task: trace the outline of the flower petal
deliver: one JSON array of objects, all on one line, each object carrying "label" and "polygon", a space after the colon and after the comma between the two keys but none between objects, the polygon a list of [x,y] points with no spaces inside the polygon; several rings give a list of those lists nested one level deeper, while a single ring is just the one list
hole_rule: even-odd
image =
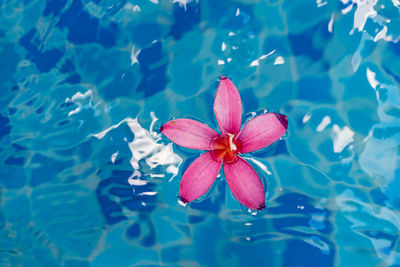
[{"label": "flower petal", "polygon": [[179,194],[182,201],[186,203],[194,200],[206,193],[211,186],[215,180],[220,170],[222,165],[222,161],[217,161],[213,160],[211,154],[214,151],[210,151],[205,153],[195,160],[187,169],[183,175],[180,183]]},{"label": "flower petal", "polygon": [[240,129],[242,117],[242,104],[240,96],[238,91],[232,81],[225,77],[221,76],[219,85],[215,96],[214,105],[214,112],[222,135],[225,135],[226,133],[237,134]]},{"label": "flower petal", "polygon": [[161,131],[165,136],[178,145],[189,148],[196,149],[204,150],[208,150],[212,149],[211,145],[211,141],[220,135],[217,132],[206,125],[197,121],[189,119],[176,119],[168,122],[161,126]]},{"label": "flower petal", "polygon": [[240,153],[246,153],[258,150],[267,146],[273,143],[283,136],[286,131],[288,124],[287,118],[285,115],[277,113],[266,113],[255,117],[249,120],[243,127],[236,139],[241,145]]},{"label": "flower petal", "polygon": [[245,206],[251,209],[256,210],[260,210],[265,208],[265,197],[263,185],[259,177],[251,165],[242,158],[238,156],[238,160],[234,163],[230,164],[224,164],[224,171],[227,182],[233,194],[238,201]]}]

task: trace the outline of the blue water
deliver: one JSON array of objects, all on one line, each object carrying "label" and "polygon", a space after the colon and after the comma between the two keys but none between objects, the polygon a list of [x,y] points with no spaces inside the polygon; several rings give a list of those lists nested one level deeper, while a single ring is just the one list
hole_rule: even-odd
[{"label": "blue water", "polygon": [[[0,266],[308,266],[400,266],[400,1],[354,0],[329,1],[257,0],[173,0],[0,0]],[[189,117],[217,126],[212,110],[213,100],[220,74],[230,77],[240,90],[246,115],[266,109],[287,114],[289,122],[288,134],[269,149],[246,156],[267,185],[266,210],[257,214],[250,213],[235,200],[225,182],[223,173],[205,197],[185,207],[178,203],[177,196],[181,174],[200,152],[176,147],[158,131],[160,125],[172,118]]]}]

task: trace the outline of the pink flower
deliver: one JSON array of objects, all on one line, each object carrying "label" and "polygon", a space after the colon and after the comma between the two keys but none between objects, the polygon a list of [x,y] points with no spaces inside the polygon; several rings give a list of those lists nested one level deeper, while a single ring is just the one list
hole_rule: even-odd
[{"label": "pink flower", "polygon": [[235,198],[243,205],[254,210],[265,209],[265,197],[263,185],[259,177],[251,165],[237,154],[256,151],[270,145],[282,137],[288,126],[287,116],[277,113],[266,113],[255,117],[246,122],[241,130],[242,114],[242,102],[238,91],[232,81],[225,77],[221,76],[214,102],[214,112],[222,134],[218,133],[204,124],[190,119],[175,119],[164,124],[161,128],[161,132],[173,142],[181,146],[193,149],[208,150],[193,162],[187,169],[183,175],[180,183],[179,194],[183,202],[191,202],[206,193],[213,183],[223,164],[226,180]]}]

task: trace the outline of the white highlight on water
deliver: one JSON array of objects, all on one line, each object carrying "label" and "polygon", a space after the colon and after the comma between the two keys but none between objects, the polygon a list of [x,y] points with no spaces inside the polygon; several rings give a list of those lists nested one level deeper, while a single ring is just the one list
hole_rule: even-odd
[{"label": "white highlight on water", "polygon": [[187,6],[187,4],[193,1],[191,0],[173,0],[173,3],[179,3],[179,5],[184,7],[184,8],[186,12]]},{"label": "white highlight on water", "polygon": [[226,50],[226,46],[225,42],[222,42],[221,50],[224,51]]},{"label": "white highlight on water", "polygon": [[236,16],[239,16],[240,14],[240,9],[238,7],[236,11]]},{"label": "white highlight on water", "polygon": [[257,66],[259,65],[259,61],[260,61],[266,58],[274,53],[275,53],[276,49],[275,49],[270,52],[261,56],[257,59],[252,61],[250,65],[251,66]]},{"label": "white highlight on water", "polygon": [[366,73],[368,81],[373,89],[376,90],[376,88],[379,83],[376,79],[376,73],[372,71],[368,68],[367,67],[367,71]]},{"label": "white highlight on water", "polygon": [[[378,0],[341,0],[345,4],[352,2],[345,8],[341,10],[342,14],[347,14],[355,7],[353,27],[350,32],[352,35],[356,29],[360,32],[363,32],[363,36],[367,34],[367,39],[376,42],[380,40],[384,40],[389,42],[393,42],[397,43],[400,39],[399,35],[396,39],[392,34],[387,35],[388,30],[388,26],[391,20],[380,14],[377,11]],[[372,20],[378,26],[375,31],[376,35],[371,37],[372,33],[364,28],[368,19]],[[398,7],[400,2],[397,0],[392,0],[393,6]],[[380,8],[383,9],[385,5],[381,5]]]},{"label": "white highlight on water", "polygon": [[116,151],[116,152],[112,154],[111,159],[111,163],[112,161],[113,165],[119,153],[119,151]]},{"label": "white highlight on water", "polygon": [[89,103],[90,107],[92,105],[93,93],[91,89],[90,89],[84,93],[79,92],[75,93],[71,98],[66,97],[65,102],[73,102],[78,105],[77,108],[69,112],[68,115],[69,117],[80,112],[82,110],[83,104],[78,100],[84,100],[88,98],[89,98]]},{"label": "white highlight on water", "polygon": [[133,45],[131,50],[131,54],[130,56],[131,60],[131,64],[132,66],[136,63],[140,64],[139,63],[139,62],[137,58],[139,54],[141,51],[141,49],[137,48]]},{"label": "white highlight on water", "polygon": [[280,65],[285,63],[285,61],[283,57],[279,56],[275,59],[273,66],[274,65]]},{"label": "white highlight on water", "polygon": [[318,125],[316,130],[318,131],[316,132],[320,132],[324,130],[331,122],[331,118],[329,116],[325,116],[319,125]]},{"label": "white highlight on water", "polygon": [[[130,163],[134,171],[128,181],[132,185],[140,186],[141,185],[145,185],[148,181],[141,179],[145,176],[151,179],[158,178],[164,178],[168,173],[172,177],[168,180],[170,181],[178,174],[179,166],[182,162],[182,158],[175,154],[172,147],[172,143],[165,144],[161,143],[161,134],[154,131],[153,129],[157,119],[153,111],[150,114],[152,122],[149,130],[143,128],[138,121],[137,118],[126,118],[118,123],[113,125],[99,133],[90,135],[96,138],[101,139],[105,137],[107,133],[114,129],[119,127],[121,124],[126,123],[134,135],[133,141],[127,143],[132,155],[130,161]],[[146,173],[142,173],[142,169],[139,163],[144,161],[149,169]]]},{"label": "white highlight on water", "polygon": [[334,144],[333,149],[335,153],[341,153],[345,147],[354,141],[353,136],[354,136],[354,132],[350,130],[350,128],[346,126],[345,125],[342,129],[336,124],[334,124],[332,130],[333,130],[332,137]]},{"label": "white highlight on water", "polygon": [[334,13],[332,13],[330,20],[328,24],[328,30],[331,34],[333,31],[334,16]]},{"label": "white highlight on water", "polygon": [[254,158],[244,157],[247,161],[250,161],[257,165],[262,171],[268,175],[272,175],[272,174],[268,168],[263,163],[259,161]]},{"label": "white highlight on water", "polygon": [[353,4],[352,5],[356,4],[357,8],[354,14],[354,24],[353,28],[350,33],[352,34],[356,28],[358,31],[362,31],[368,18],[377,16],[377,13],[374,8],[377,2],[377,0],[353,0]]},{"label": "white highlight on water", "polygon": [[328,2],[324,2],[321,0],[316,0],[317,7],[321,7],[326,5],[327,3],[328,5]]},{"label": "white highlight on water", "polygon": [[141,12],[141,10],[140,6],[131,4],[132,3],[127,3],[124,8],[128,10],[130,10],[134,12]]},{"label": "white highlight on water", "polygon": [[311,117],[311,113],[307,113],[303,118],[302,121],[303,123],[307,123]]}]

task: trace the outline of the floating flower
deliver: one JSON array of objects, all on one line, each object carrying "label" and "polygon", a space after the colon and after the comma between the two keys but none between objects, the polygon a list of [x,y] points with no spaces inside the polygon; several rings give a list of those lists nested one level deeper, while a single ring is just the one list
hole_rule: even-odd
[{"label": "floating flower", "polygon": [[265,113],[248,120],[241,129],[242,115],[242,102],[238,91],[234,84],[228,78],[221,76],[219,85],[214,100],[214,111],[221,133],[221,135],[206,125],[197,121],[189,119],[178,119],[172,120],[162,125],[161,132],[173,142],[181,146],[193,149],[208,150],[189,166],[183,175],[180,184],[179,193],[181,200],[185,203],[191,202],[206,193],[213,183],[223,164],[226,180],[235,198],[243,205],[254,210],[265,209],[265,197],[263,185],[258,175],[248,162],[237,154],[252,152],[267,147],[282,137],[288,126],[287,116],[277,113]]}]

